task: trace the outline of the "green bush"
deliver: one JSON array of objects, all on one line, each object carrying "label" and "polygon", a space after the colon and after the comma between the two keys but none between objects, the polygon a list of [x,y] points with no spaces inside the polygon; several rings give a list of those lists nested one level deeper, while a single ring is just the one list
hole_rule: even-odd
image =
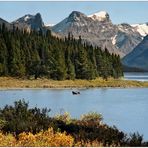
[{"label": "green bush", "polygon": [[32,108],[29,108],[29,103],[27,103],[23,100],[19,100],[19,101],[14,102],[14,105],[7,105],[2,109],[0,109],[0,126],[2,133],[10,133],[17,137],[16,138],[17,140],[19,134],[25,132],[25,133],[30,132],[33,134],[39,133],[41,131],[45,131],[49,128],[52,128],[54,132],[65,132],[74,138],[74,142],[78,145],[85,146],[89,145],[93,145],[98,146],[95,144],[100,144],[104,146],[148,146],[148,142],[143,142],[143,136],[139,135],[139,133],[135,133],[128,136],[123,132],[118,130],[115,126],[111,127],[103,123],[101,123],[103,119],[102,115],[95,112],[91,112],[82,116],[80,120],[76,119],[71,119],[69,113],[64,113],[63,115],[59,115],[55,117],[50,117],[48,113],[49,113],[50,110],[46,108],[40,109],[36,107]]},{"label": "green bush", "polygon": [[89,121],[94,122],[100,123],[103,119],[102,115],[97,113],[98,112],[90,112],[87,114],[85,114],[81,116],[81,120],[84,121],[91,122]]},{"label": "green bush", "polygon": [[28,105],[30,105],[23,100],[19,100],[19,101],[14,102],[14,106],[9,105],[11,106],[6,105],[3,109],[0,109],[0,118],[2,121],[6,121],[2,128],[3,131],[8,132],[14,133],[17,135],[20,133],[25,132],[23,131],[28,132],[30,131],[34,133],[38,132],[43,129],[48,129],[49,125],[50,117],[49,119],[48,112],[51,111],[46,108],[43,108],[42,110],[36,107],[31,109],[28,108]]}]

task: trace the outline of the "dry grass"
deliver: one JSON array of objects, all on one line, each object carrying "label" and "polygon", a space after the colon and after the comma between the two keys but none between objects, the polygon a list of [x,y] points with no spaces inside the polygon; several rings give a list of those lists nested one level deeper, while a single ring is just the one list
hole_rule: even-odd
[{"label": "dry grass", "polygon": [[102,79],[103,78],[96,78],[98,79],[87,81],[89,80],[71,80],[57,81],[44,78],[43,79],[31,80],[18,78],[6,77],[0,77],[0,88],[81,88],[98,87],[134,87],[148,87],[148,82],[147,82],[129,81],[120,79],[116,79],[116,80],[112,78],[109,78],[107,81]]}]

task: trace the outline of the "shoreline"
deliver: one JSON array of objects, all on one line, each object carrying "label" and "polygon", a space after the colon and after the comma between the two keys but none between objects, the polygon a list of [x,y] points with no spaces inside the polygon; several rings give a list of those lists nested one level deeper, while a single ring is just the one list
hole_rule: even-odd
[{"label": "shoreline", "polygon": [[22,88],[24,87],[20,88],[13,88],[9,87],[11,88],[0,88],[0,91],[11,91],[15,90],[13,91],[19,90],[17,91],[21,90],[19,91],[28,90],[44,90],[42,89],[47,90],[71,90],[71,91],[75,90],[79,90],[82,91],[80,90],[93,89],[144,89],[148,88],[148,87],[93,87],[83,88],[85,87],[77,88],[79,87],[71,88],[66,87],[68,88],[40,88],[42,87],[38,88],[24,88],[26,87]]},{"label": "shoreline", "polygon": [[67,80],[59,81],[42,78],[36,80],[32,79],[31,80],[27,79],[16,78],[10,77],[0,77],[0,90],[4,90],[23,89],[79,89],[98,88],[148,88],[148,82],[133,81],[129,80],[117,79],[109,78],[107,81],[102,79],[103,78],[98,78],[94,80]]}]

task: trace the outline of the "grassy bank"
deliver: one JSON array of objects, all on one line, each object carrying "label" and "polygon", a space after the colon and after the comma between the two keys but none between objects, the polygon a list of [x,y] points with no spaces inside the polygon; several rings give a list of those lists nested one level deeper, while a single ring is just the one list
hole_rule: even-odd
[{"label": "grassy bank", "polygon": [[89,80],[70,80],[58,81],[46,79],[45,78],[41,79],[34,80],[33,78],[32,80],[26,79],[17,78],[7,77],[0,77],[0,88],[81,88],[98,87],[134,87],[148,87],[148,82],[147,82],[129,81],[120,79],[116,79],[116,80],[112,78],[109,78],[107,81],[102,79],[103,78],[96,78],[98,79],[87,81]]}]

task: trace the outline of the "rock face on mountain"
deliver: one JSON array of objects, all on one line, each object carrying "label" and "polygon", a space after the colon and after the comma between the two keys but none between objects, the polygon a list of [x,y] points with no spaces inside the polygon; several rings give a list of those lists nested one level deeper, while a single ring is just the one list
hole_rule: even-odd
[{"label": "rock face on mountain", "polygon": [[115,37],[115,41],[116,40],[114,44],[124,53],[125,53],[125,55],[131,52],[136,46],[137,45],[142,41],[142,37],[136,29],[135,29],[130,25],[126,23],[122,23],[122,24],[117,25],[118,29],[118,31]]},{"label": "rock face on mountain", "polygon": [[36,30],[39,31],[40,29],[44,30],[45,26],[44,28],[44,22],[43,24],[42,18],[40,14],[40,13],[35,14],[37,15],[31,15],[29,14],[24,16],[20,18],[15,21],[12,22],[12,24],[16,27],[20,28],[21,29],[27,29],[28,31],[32,30]]},{"label": "rock face on mountain", "polygon": [[81,34],[82,39],[83,39],[89,43],[102,47],[104,49],[105,47],[111,52],[115,53],[120,54],[121,57],[125,55],[131,51],[136,45],[142,41],[142,37],[136,29],[135,29],[131,26],[127,24],[115,25],[111,22],[109,15],[107,12],[103,11],[87,16],[81,12],[73,11],[69,16],[62,21],[56,25],[52,27],[52,31],[53,31],[62,35],[66,35],[70,32],[75,36],[73,37],[78,38]]},{"label": "rock face on mountain", "polygon": [[[94,45],[95,45],[99,46],[103,48],[107,47],[110,52],[117,52],[117,48],[112,44],[111,38],[113,35],[111,34],[115,34],[114,31],[116,29],[112,24],[109,18],[105,19],[105,18],[100,21],[99,21],[97,17],[95,21],[95,16],[90,16],[88,17],[84,14],[80,12],[74,11],[71,14],[61,22],[56,25],[52,27],[52,31],[53,31],[62,35],[67,36],[69,32],[72,33],[75,38],[77,38],[80,36],[81,36],[83,40]],[[110,32],[109,32],[107,28],[110,28]]]},{"label": "rock face on mountain", "polygon": [[144,37],[143,41],[134,48],[132,52],[131,52],[123,58],[122,62],[123,64],[128,66],[129,67],[133,67],[141,69],[148,71],[148,59],[147,61],[148,57],[148,35],[145,37]]}]

